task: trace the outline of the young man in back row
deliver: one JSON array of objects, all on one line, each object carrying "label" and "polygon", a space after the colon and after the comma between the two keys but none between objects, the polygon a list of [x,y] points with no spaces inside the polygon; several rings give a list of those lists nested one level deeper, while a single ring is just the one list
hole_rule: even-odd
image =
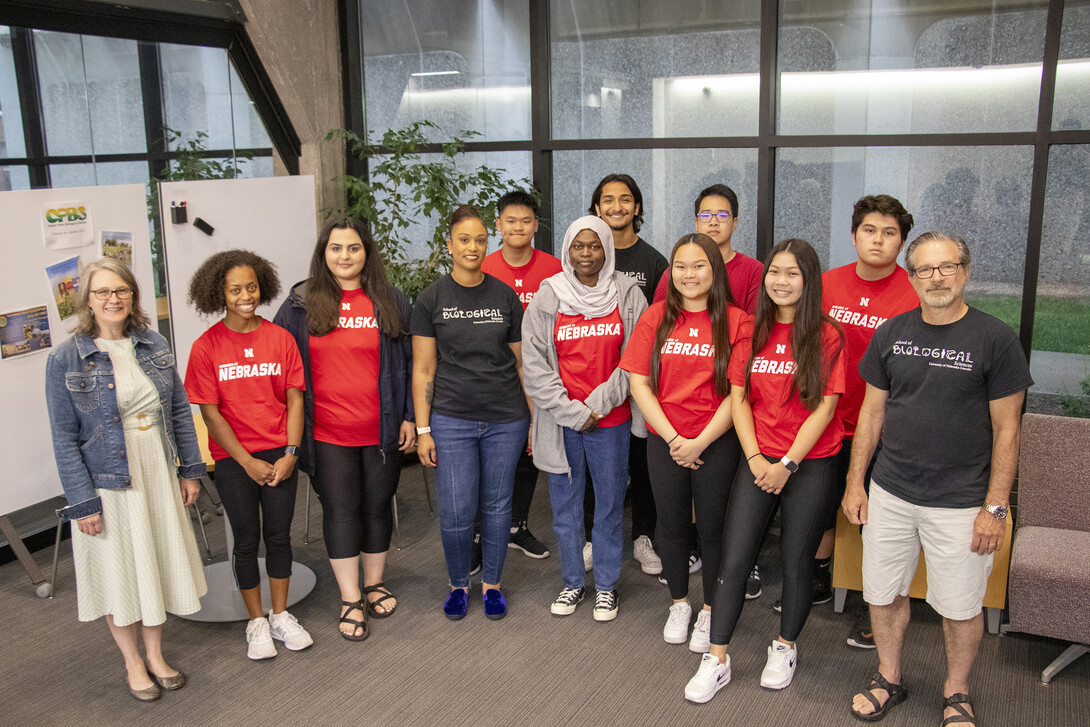
[{"label": "young man in back row", "polygon": [[[524,310],[538,290],[543,280],[562,271],[559,259],[532,246],[532,241],[538,229],[538,202],[524,190],[515,190],[504,195],[497,204],[496,226],[501,236],[501,248],[485,257],[481,267],[482,271],[499,279],[516,292]],[[529,512],[539,472],[534,466],[528,449],[520,456],[516,469],[512,505],[512,519],[509,547],[521,551],[530,558],[541,559],[549,557],[550,552],[529,530],[527,526]]]},{"label": "young man in back row", "polygon": [[[643,200],[641,191],[633,178],[626,174],[609,174],[600,181],[593,192],[589,213],[597,216],[607,223],[613,232],[615,251],[615,269],[635,279],[649,304],[653,298],[654,286],[668,268],[667,258],[638,235],[643,219]],[[632,435],[630,440],[629,461],[630,493],[632,512],[632,525],[633,553],[643,572],[654,575],[661,573],[661,561],[653,549],[653,544],[657,515],[647,468],[646,439]],[[593,489],[588,485],[584,509],[585,523],[589,534],[593,516]],[[587,570],[591,568],[592,556],[589,542],[584,550],[584,560]]]}]

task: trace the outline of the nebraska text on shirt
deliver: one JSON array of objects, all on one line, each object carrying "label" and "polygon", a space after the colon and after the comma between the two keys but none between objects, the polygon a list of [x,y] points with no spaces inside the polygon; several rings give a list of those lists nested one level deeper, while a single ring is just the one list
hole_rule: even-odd
[{"label": "nebraska text on shirt", "polygon": [[600,323],[585,325],[571,324],[560,327],[557,333],[557,341],[571,340],[595,336],[603,336],[622,335],[621,324],[617,323]]},{"label": "nebraska text on shirt", "polygon": [[829,309],[829,315],[838,321],[847,325],[857,326],[874,329],[886,321],[887,317],[871,315],[857,311],[853,311],[846,307],[834,305]]},{"label": "nebraska text on shirt", "polygon": [[792,359],[782,360],[769,359],[759,356],[754,359],[750,373],[785,374],[793,374],[796,368],[796,364]]},{"label": "nebraska text on shirt", "polygon": [[697,343],[685,342],[674,339],[668,339],[664,344],[660,353],[664,355],[698,356],[703,357],[712,357],[714,354],[714,345],[706,343],[701,344]]},{"label": "nebraska text on shirt", "polygon": [[268,362],[257,364],[244,364],[232,363],[219,365],[219,381],[266,376],[277,376],[281,374],[281,364]]},{"label": "nebraska text on shirt", "polygon": [[339,319],[339,328],[378,328],[374,317],[366,317],[362,316],[348,317],[341,316]]}]

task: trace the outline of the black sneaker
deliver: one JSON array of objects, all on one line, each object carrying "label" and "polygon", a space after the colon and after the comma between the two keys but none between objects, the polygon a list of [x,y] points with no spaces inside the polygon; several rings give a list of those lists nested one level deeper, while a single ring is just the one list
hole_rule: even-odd
[{"label": "black sneaker", "polygon": [[551,605],[550,611],[553,615],[564,616],[572,614],[575,610],[577,606],[585,597],[585,588],[581,587],[577,589],[571,588],[564,588]]},{"label": "black sneaker", "polygon": [[[827,580],[823,580],[820,576],[815,575],[812,592],[812,605],[818,605],[827,603],[833,599],[833,593],[830,584]],[[779,614],[782,610],[782,597],[777,600],[773,606],[773,610]]]},{"label": "black sneaker", "polygon": [[832,600],[833,596],[833,591],[831,585],[831,559],[825,559],[821,561],[814,560],[813,576],[812,604],[817,605],[826,603]]},{"label": "black sneaker", "polygon": [[863,649],[872,649],[876,648],[874,641],[868,606],[864,604],[859,613],[847,639],[847,645]]},{"label": "black sneaker", "polygon": [[597,592],[595,605],[593,611],[593,618],[597,621],[610,621],[616,618],[618,611],[618,599],[616,590]]},{"label": "black sneaker", "polygon": [[755,564],[747,580],[745,592],[745,600],[751,600],[759,598],[763,592],[758,566]]},{"label": "black sneaker", "polygon": [[481,537],[479,533],[475,533],[472,548],[472,554],[471,569],[468,575],[472,576],[480,573],[482,566],[482,552]]},{"label": "black sneaker", "polygon": [[520,550],[527,556],[536,559],[544,559],[550,557],[550,551],[538,540],[533,535],[528,529],[525,521],[518,523],[516,532],[510,535],[508,548]]}]

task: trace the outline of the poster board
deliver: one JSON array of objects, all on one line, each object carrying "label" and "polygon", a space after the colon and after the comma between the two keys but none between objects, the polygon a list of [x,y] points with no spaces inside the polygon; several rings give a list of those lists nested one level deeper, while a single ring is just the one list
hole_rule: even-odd
[{"label": "poster board", "polygon": [[[85,264],[102,256],[101,231],[130,233],[132,268],[141,289],[141,306],[154,316],[155,306],[145,185],[127,185],[0,192],[0,242],[4,255],[0,268],[0,315],[43,306],[48,315],[21,319],[29,330],[24,341],[8,344],[9,356],[0,359],[0,454],[5,462],[5,474],[0,480],[0,516],[63,494],[54,458],[45,398],[45,372],[48,353],[70,336],[76,318],[60,319],[77,284],[71,273],[75,266],[62,264],[77,256]],[[45,343],[40,318],[48,321],[49,347]],[[52,278],[45,270],[54,267]]]},{"label": "poster board", "polygon": [[[235,248],[249,249],[276,264],[282,290],[276,299],[259,307],[258,313],[268,320],[272,319],[293,284],[306,278],[317,232],[314,176],[168,182],[159,185],[173,344],[179,371],[184,378],[190,349],[194,341],[222,316],[202,317],[186,300],[189,283],[197,268],[212,254]],[[171,207],[179,208],[184,201],[186,222],[172,222]],[[211,236],[194,224],[199,219],[213,229]]]}]

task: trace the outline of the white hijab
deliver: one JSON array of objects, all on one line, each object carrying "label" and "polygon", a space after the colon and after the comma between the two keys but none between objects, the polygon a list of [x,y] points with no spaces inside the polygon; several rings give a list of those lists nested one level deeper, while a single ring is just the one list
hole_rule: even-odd
[{"label": "white hijab", "polygon": [[[588,318],[598,318],[608,314],[619,305],[619,293],[613,278],[615,270],[615,251],[612,229],[599,217],[587,215],[578,219],[569,226],[564,237],[560,257],[562,272],[551,277],[546,281],[555,292],[559,300],[559,312],[569,315],[581,315]],[[581,231],[590,229],[598,236],[604,248],[605,262],[598,275],[598,283],[592,288],[581,283],[576,276],[569,257],[570,248],[573,240]]]}]

